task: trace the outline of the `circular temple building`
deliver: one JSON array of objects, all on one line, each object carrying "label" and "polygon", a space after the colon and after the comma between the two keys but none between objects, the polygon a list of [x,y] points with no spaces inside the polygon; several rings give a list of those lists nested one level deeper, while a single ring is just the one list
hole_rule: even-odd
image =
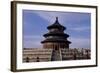
[{"label": "circular temple building", "polygon": [[48,49],[55,49],[56,50],[60,48],[64,48],[68,49],[69,48],[69,44],[72,43],[66,39],[70,36],[68,34],[64,33],[64,30],[66,30],[66,27],[65,27],[59,23],[58,18],[59,17],[56,17],[56,21],[51,25],[50,25],[46,28],[50,31],[42,36],[46,37],[44,38],[46,39],[41,42],[43,44],[43,48]]}]

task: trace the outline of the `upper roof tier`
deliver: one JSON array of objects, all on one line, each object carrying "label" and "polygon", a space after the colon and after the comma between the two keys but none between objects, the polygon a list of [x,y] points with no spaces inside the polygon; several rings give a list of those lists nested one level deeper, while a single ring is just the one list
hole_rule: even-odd
[{"label": "upper roof tier", "polygon": [[51,32],[47,33],[43,35],[44,37],[53,36],[62,36],[67,38],[68,36],[69,38],[69,35],[65,33],[57,32]]},{"label": "upper roof tier", "polygon": [[67,28],[65,27],[59,23],[58,18],[57,16],[56,18],[56,22],[55,20],[54,24],[48,26],[47,29],[57,28],[60,29],[65,30]]},{"label": "upper roof tier", "polygon": [[50,39],[46,39],[40,43],[43,43],[52,42],[56,42],[59,43],[57,42],[62,43],[71,44],[71,42],[67,40],[63,39],[61,39],[49,38]]}]

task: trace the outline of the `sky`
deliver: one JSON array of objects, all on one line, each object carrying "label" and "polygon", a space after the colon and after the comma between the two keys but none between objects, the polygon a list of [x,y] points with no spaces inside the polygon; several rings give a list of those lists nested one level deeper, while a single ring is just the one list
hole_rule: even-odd
[{"label": "sky", "polygon": [[90,13],[70,12],[63,12],[47,11],[27,10],[23,10],[23,47],[26,48],[42,48],[41,40],[42,42],[45,38],[44,39],[43,34],[47,33],[48,32],[47,27],[48,26],[54,23],[56,19],[56,17],[58,17],[59,23],[66,27],[67,28],[64,32],[68,34],[69,34],[69,36],[68,40],[72,42],[69,46],[71,47],[69,48],[91,48],[91,15]]}]

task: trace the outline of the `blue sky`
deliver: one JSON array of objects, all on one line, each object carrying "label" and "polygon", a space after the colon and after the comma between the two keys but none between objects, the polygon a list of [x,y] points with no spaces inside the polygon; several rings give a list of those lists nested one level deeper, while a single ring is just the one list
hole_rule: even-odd
[{"label": "blue sky", "polygon": [[91,40],[90,41],[91,37],[91,15],[90,13],[86,13],[72,12],[62,12],[48,11],[44,11],[28,10],[23,10],[23,47],[26,48],[42,48],[42,44],[40,42],[46,38],[43,37],[43,33],[44,34],[48,32],[47,27],[47,26],[52,24],[56,21],[55,20],[57,16],[60,24],[61,24],[67,28],[65,31],[65,33],[69,34],[71,36],[67,39],[73,43],[70,44],[70,48],[90,48],[91,44],[90,46]]}]

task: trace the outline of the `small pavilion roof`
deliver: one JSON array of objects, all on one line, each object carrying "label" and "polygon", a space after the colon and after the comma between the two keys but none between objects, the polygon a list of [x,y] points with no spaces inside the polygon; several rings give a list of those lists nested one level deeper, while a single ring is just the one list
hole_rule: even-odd
[{"label": "small pavilion roof", "polygon": [[56,21],[51,25],[48,26],[47,29],[57,28],[65,30],[67,28],[65,27],[59,23],[58,18],[59,17],[56,17]]}]

